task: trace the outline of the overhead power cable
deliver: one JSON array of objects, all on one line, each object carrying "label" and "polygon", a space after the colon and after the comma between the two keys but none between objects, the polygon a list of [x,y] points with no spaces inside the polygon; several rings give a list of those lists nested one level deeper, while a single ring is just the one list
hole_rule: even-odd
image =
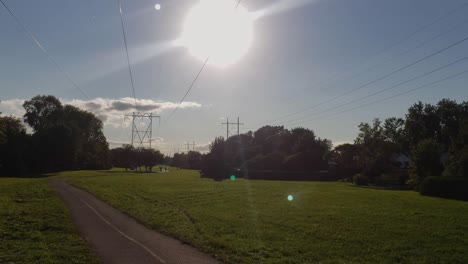
[{"label": "overhead power cable", "polygon": [[[417,34],[421,32],[442,20],[448,17],[454,13],[464,8],[468,5],[468,2],[467,2],[453,9],[429,23],[421,27],[402,38],[390,45],[375,54],[366,60],[366,62],[377,56],[398,45]],[[277,119],[271,120],[267,122],[263,123],[263,125],[290,117],[304,112],[323,104],[327,103],[328,101],[306,108],[290,114],[287,114]],[[432,41],[436,39],[442,35],[448,33],[447,31],[438,35],[433,38],[428,40],[420,46],[415,48],[423,46],[428,42]],[[363,73],[368,71],[376,67],[374,66],[352,76],[348,79],[352,79]],[[466,19],[449,30],[449,32],[467,21]],[[406,51],[396,56],[403,55],[416,48],[411,49]],[[344,71],[331,77],[328,79],[333,79],[337,76],[342,74]],[[334,100],[338,98],[333,98],[330,100]],[[390,59],[387,63],[394,59]],[[321,85],[317,86],[321,88]]]},{"label": "overhead power cable", "polygon": [[324,116],[316,118],[303,121],[301,122],[308,122],[322,119],[338,115],[352,111],[358,109],[372,105],[385,101],[404,95],[415,91],[423,89],[428,87],[454,78],[464,74],[468,73],[468,69],[458,73],[444,78],[415,88],[387,97],[365,104],[357,106],[353,108],[348,109],[338,112],[334,113]]},{"label": "overhead power cable", "polygon": [[166,120],[166,122],[170,120],[172,117],[177,111],[185,100],[185,99],[199,78],[202,72],[207,64],[209,60],[209,57],[207,57],[199,71],[194,79],[189,86],[188,90],[186,92],[180,101],[177,106],[172,112]]},{"label": "overhead power cable", "polygon": [[28,29],[11,10],[4,2],[3,0],[0,0],[1,3],[9,13],[16,21],[29,36],[40,49],[47,57],[59,70],[66,78],[86,99],[90,99],[90,98],[77,84],[70,76],[47,51],[36,36],[30,31]]},{"label": "overhead power cable", "polygon": [[[177,111],[185,100],[187,96],[190,92],[195,84],[199,78],[202,72],[206,66],[210,58],[210,56],[207,56],[206,60],[205,60],[200,69],[198,73],[194,79],[189,86],[186,92],[182,98],[179,102],[177,106],[172,112],[169,116],[165,121],[166,122],[168,122]],[[242,1],[243,0],[239,0],[235,8],[236,9],[239,7]]]},{"label": "overhead power cable", "polygon": [[[378,52],[366,59],[362,63],[358,63],[350,67],[353,68],[357,66],[357,65],[361,65],[371,60],[376,57],[377,57],[391,49],[399,45],[405,41],[412,38],[414,36],[430,27],[435,24],[443,20],[453,14],[461,10],[467,6],[468,2],[466,2],[455,8],[450,10],[450,11],[439,17],[429,23],[422,26],[407,35],[378,51]],[[335,80],[339,76],[344,74],[346,70],[344,70],[326,79],[330,80],[323,82],[319,82],[317,88],[321,88],[323,83],[329,82]]]},{"label": "overhead power cable", "polygon": [[465,57],[452,62],[425,73],[412,78],[408,80],[404,81],[392,86],[376,92],[367,95],[359,98],[339,105],[322,111],[310,114],[310,115],[295,119],[281,123],[284,124],[293,123],[304,119],[305,118],[309,116],[322,114],[354,103],[368,98],[379,94],[393,89],[401,86],[408,83],[424,77],[434,73],[451,66],[464,61],[468,60],[468,56]]},{"label": "overhead power cable", "polygon": [[380,81],[415,65],[430,58],[447,50],[468,40],[468,37],[464,37],[464,38],[451,44],[428,55],[391,72],[369,82],[365,84],[348,91],[317,104],[308,107],[290,114],[284,116],[268,122],[267,123],[275,122],[295,115],[303,113],[309,110],[343,97],[354,92],[362,89]]},{"label": "overhead power cable", "polygon": [[118,0],[119,10],[122,31],[125,48],[128,68],[133,95],[135,106],[135,108],[138,112],[138,104],[137,102],[135,89],[132,71],[131,66],[128,49],[126,34],[123,17],[123,13],[122,9],[121,0]]}]

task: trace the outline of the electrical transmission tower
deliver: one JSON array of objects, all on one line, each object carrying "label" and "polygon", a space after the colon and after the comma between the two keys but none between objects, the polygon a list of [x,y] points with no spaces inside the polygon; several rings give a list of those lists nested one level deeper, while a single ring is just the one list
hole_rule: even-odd
[{"label": "electrical transmission tower", "polygon": [[238,116],[237,121],[238,122],[229,122],[229,120],[227,117],[227,121],[226,123],[222,123],[222,125],[226,125],[227,130],[226,131],[226,139],[229,138],[230,133],[229,126],[232,125],[237,125],[237,135],[241,134],[240,133],[240,125],[244,125],[244,123],[240,123],[240,120]]},{"label": "electrical transmission tower", "polygon": [[[149,143],[149,148],[152,149],[152,143],[153,137],[152,139],[153,118],[158,118],[160,121],[160,116],[154,115],[151,113],[134,113],[124,116],[132,118],[132,133],[131,146],[139,148],[145,146],[145,143]],[[142,119],[139,125],[138,120]],[[147,123],[143,122],[146,120],[150,122]]]},{"label": "electrical transmission tower", "polygon": [[192,147],[192,151],[195,151],[195,141],[192,142],[194,143],[187,142],[189,143],[184,144],[187,148],[187,153],[191,152],[190,151],[191,146]]}]

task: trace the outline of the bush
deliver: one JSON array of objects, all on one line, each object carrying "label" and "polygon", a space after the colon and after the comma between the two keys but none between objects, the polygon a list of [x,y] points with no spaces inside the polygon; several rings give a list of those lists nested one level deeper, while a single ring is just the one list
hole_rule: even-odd
[{"label": "bush", "polygon": [[367,176],[361,174],[357,174],[353,176],[353,180],[354,184],[359,185],[368,185],[369,180]]},{"label": "bush", "polygon": [[400,186],[405,185],[409,177],[408,173],[404,170],[396,170],[391,173],[387,173],[381,175],[375,179],[375,184],[381,186]]},{"label": "bush", "polygon": [[423,195],[439,197],[444,198],[454,199],[468,201],[468,178],[459,178],[437,177],[427,177],[422,183],[420,187],[420,193]]}]

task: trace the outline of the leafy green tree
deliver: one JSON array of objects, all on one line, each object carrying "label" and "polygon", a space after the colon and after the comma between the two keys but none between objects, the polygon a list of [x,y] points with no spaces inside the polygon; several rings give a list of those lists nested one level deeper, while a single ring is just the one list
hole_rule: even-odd
[{"label": "leafy green tree", "polygon": [[179,168],[188,168],[187,158],[187,154],[183,153],[175,153],[171,161],[171,166]]},{"label": "leafy green tree", "polygon": [[[5,126],[2,124],[0,124],[0,144],[2,144],[6,143],[6,142],[7,138],[6,140],[5,130]],[[1,111],[0,113],[1,115]]]},{"label": "leafy green tree", "polygon": [[225,160],[225,153],[226,155],[225,148],[226,142],[224,138],[218,136],[210,145],[210,152],[203,156],[201,167],[202,176],[205,177],[212,178],[217,180],[221,180],[229,177],[229,174],[232,173],[233,168],[228,166]]},{"label": "leafy green tree", "polygon": [[195,170],[199,170],[201,169],[202,155],[200,152],[193,151],[189,151],[187,155],[187,160],[188,168],[191,169]]},{"label": "leafy green tree", "polygon": [[386,130],[379,119],[374,119],[373,124],[362,123],[358,126],[360,131],[354,143],[359,146],[361,152],[359,156],[359,162],[363,169],[363,173],[372,181],[375,181],[383,173],[391,171],[394,167],[392,161],[392,157],[399,149],[397,144],[393,142],[388,138]]},{"label": "leafy green tree", "polygon": [[406,115],[405,126],[407,139],[409,143],[411,149],[416,147],[420,141],[427,139],[436,140],[434,141],[440,142],[441,136],[441,124],[439,116],[437,112],[437,107],[433,105],[427,104],[423,104],[422,102],[418,102],[409,108]]},{"label": "leafy green tree", "polygon": [[443,173],[443,176],[452,177],[464,177],[468,178],[468,117],[459,120],[459,127],[458,132],[450,149],[449,158],[448,163]]},{"label": "leafy green tree", "polygon": [[101,169],[110,167],[110,155],[108,143],[103,133],[103,123],[93,114],[70,105],[66,105],[63,109],[62,118],[61,122],[62,122],[72,130],[72,138],[70,142],[75,145],[76,155],[77,161],[80,167],[90,169]]},{"label": "leafy green tree", "polygon": [[132,169],[136,168],[137,164],[137,154],[135,149],[133,146],[126,144],[128,145],[123,145],[123,147],[117,148],[111,150],[111,156],[112,164],[114,167],[125,168],[126,172],[128,169]]},{"label": "leafy green tree", "polygon": [[328,159],[336,163],[337,168],[340,178],[346,178],[351,179],[352,176],[360,171],[358,160],[361,151],[359,145],[349,144],[343,144],[338,146],[333,149],[328,156]]},{"label": "leafy green tree", "polygon": [[393,118],[388,118],[384,121],[383,125],[383,134],[386,140],[397,145],[395,146],[398,147],[399,151],[406,153],[409,153],[409,143],[407,139],[406,131],[405,126],[405,120],[401,118],[391,117]]},{"label": "leafy green tree", "polygon": [[28,172],[29,166],[28,162],[30,158],[28,150],[30,140],[26,133],[26,129],[20,120],[11,116],[6,117],[0,117],[0,127],[3,127],[4,142],[0,144],[0,174],[8,176],[14,176],[23,174]]},{"label": "leafy green tree", "polygon": [[150,149],[144,148],[138,148],[137,151],[138,159],[140,163],[139,165],[141,165],[145,167],[145,172],[152,172],[153,167],[157,165],[162,163],[164,160],[164,156],[157,150]]},{"label": "leafy green tree", "polygon": [[441,156],[443,149],[437,141],[433,139],[425,139],[420,141],[416,147],[412,151],[412,160],[410,169],[411,183],[415,185],[415,186],[419,186],[424,179],[430,176],[440,176],[443,169],[443,166],[441,160]]},{"label": "leafy green tree", "polygon": [[26,111],[24,117],[24,121],[36,131],[39,131],[46,128],[48,125],[52,125],[58,122],[61,117],[61,111],[63,107],[60,101],[54,96],[49,95],[47,96],[37,96],[28,101],[24,102],[23,106]]}]

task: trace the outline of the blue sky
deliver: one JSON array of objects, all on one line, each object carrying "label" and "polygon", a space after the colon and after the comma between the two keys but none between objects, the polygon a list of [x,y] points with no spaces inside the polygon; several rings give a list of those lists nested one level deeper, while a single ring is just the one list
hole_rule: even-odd
[{"label": "blue sky", "polygon": [[[441,0],[243,0],[242,5],[251,12],[269,11],[254,22],[254,35],[252,45],[247,54],[235,64],[222,68],[212,65],[207,66],[179,111],[168,122],[164,121],[184,94],[203,62],[190,55],[185,48],[171,46],[172,42],[180,36],[186,14],[199,0],[149,0],[123,1],[123,8],[130,58],[134,75],[136,95],[142,104],[156,105],[162,118],[161,126],[156,126],[159,148],[167,153],[189,141],[196,141],[203,149],[214,137],[225,135],[222,118],[228,117],[233,121],[238,115],[245,124],[243,131],[255,129],[266,122],[322,102],[360,86],[432,53],[468,36],[468,5],[461,7],[467,1]],[[91,110],[87,105],[90,101],[108,106],[118,102],[131,102],[132,93],[126,61],[117,2],[113,0],[85,0],[81,1],[61,0],[28,1],[24,0],[3,0],[29,29],[37,35],[48,52],[90,97],[86,98],[67,80],[37,47],[4,8],[0,5],[0,110],[5,114],[21,115],[21,102],[38,94],[52,94],[69,103]],[[341,98],[322,105],[307,112],[271,123],[276,124],[303,117],[307,120],[324,116],[318,120],[288,123],[287,126],[300,126],[312,128],[317,135],[337,143],[353,141],[357,134],[357,125],[377,117],[403,116],[407,108],[416,101],[433,103],[443,98],[451,98],[460,101],[468,99],[467,74],[381,103],[328,117],[325,116],[396,94],[468,69],[468,62],[464,61],[425,77],[380,94],[324,114],[317,113],[408,80],[468,55],[468,40],[423,62]],[[130,130],[122,116],[134,109],[102,108],[95,113],[105,121],[105,135],[113,145],[130,140]],[[409,38],[409,34],[437,20],[433,24]],[[163,7],[158,11],[154,9],[156,3]],[[444,19],[437,19],[456,9]]]}]

